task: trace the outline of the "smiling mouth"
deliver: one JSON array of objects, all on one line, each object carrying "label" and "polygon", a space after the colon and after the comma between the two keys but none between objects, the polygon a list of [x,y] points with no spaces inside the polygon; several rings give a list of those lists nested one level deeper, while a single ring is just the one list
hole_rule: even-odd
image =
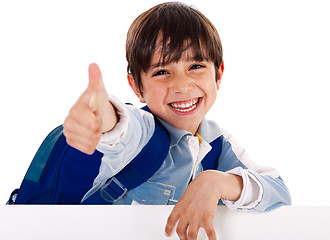
[{"label": "smiling mouth", "polygon": [[169,104],[174,110],[184,113],[189,112],[195,109],[198,105],[200,101],[200,98],[194,98],[187,101],[178,102],[174,102]]}]

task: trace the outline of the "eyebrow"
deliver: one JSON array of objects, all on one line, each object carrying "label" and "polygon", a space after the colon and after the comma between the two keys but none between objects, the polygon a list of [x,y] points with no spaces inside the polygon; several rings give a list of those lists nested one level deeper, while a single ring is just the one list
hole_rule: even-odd
[{"label": "eyebrow", "polygon": [[150,69],[158,68],[159,67],[164,66],[166,65],[161,62],[156,62],[158,63],[151,64],[149,68]]},{"label": "eyebrow", "polygon": [[[149,68],[149,70],[152,69],[165,66],[166,65],[174,61],[168,61],[170,62],[166,63],[159,61],[159,62],[151,64]],[[189,58],[184,58],[184,60],[194,62],[194,61],[203,62],[201,61],[196,60],[196,57],[187,57]]]}]

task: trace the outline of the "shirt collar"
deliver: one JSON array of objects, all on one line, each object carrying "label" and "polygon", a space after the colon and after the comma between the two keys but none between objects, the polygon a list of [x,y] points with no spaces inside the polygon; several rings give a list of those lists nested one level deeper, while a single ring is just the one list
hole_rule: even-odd
[{"label": "shirt collar", "polygon": [[[222,133],[220,129],[216,123],[212,121],[210,121],[205,118],[204,118],[201,123],[198,129],[198,133],[203,139],[209,143],[216,139],[217,138],[222,135]],[[168,123],[159,118],[158,118],[161,123],[165,128],[168,132],[170,137],[170,147],[177,145],[182,138],[188,136],[192,136],[192,132],[191,134],[190,132],[185,130],[179,129]]]},{"label": "shirt collar", "polygon": [[213,122],[215,121],[208,120],[205,118],[204,118],[201,123],[198,129],[198,132],[201,137],[206,141],[209,143],[213,141],[222,135],[224,135],[223,134],[217,123]]},{"label": "shirt collar", "polygon": [[158,118],[161,123],[165,128],[168,132],[170,137],[170,147],[172,147],[178,144],[181,139],[186,136],[192,136],[192,132],[191,134],[190,132],[185,130],[179,129],[168,123],[159,118]]}]

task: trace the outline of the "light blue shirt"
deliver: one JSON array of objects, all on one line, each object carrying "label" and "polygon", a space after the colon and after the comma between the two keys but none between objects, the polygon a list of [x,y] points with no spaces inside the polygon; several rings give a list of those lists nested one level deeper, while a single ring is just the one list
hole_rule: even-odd
[{"label": "light blue shirt", "polygon": [[[137,204],[160,205],[175,204],[180,198],[186,189],[190,181],[196,177],[203,169],[201,162],[203,158],[212,148],[209,143],[221,136],[223,142],[222,151],[219,159],[218,170],[242,176],[244,186],[240,199],[235,202],[223,200],[224,204],[231,208],[255,209],[261,211],[269,210],[278,206],[291,204],[291,199],[288,190],[276,170],[272,168],[259,166],[249,160],[244,150],[235,143],[229,135],[219,128],[217,124],[204,118],[201,123],[197,133],[204,139],[201,143],[190,132],[179,129],[159,119],[170,135],[170,146],[168,154],[158,171],[146,182],[131,190],[114,204]],[[155,129],[154,115],[130,105],[126,105],[111,97],[111,101],[117,109],[120,119],[114,130],[103,135],[97,149],[104,154],[101,164],[99,173],[94,182],[92,189],[85,195],[84,199],[102,187],[106,180],[112,177],[128,164],[141,150],[147,144]]]}]

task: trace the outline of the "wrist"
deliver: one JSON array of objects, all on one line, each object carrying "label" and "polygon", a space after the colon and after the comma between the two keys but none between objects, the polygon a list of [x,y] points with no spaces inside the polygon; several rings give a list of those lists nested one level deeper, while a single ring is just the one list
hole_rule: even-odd
[{"label": "wrist", "polygon": [[107,102],[110,104],[105,105],[105,110],[104,119],[102,119],[102,133],[105,133],[111,131],[115,126],[118,121],[119,117],[116,109],[111,102]]},{"label": "wrist", "polygon": [[233,201],[237,201],[240,197],[243,189],[243,180],[241,176],[228,173],[223,173],[222,183],[219,189],[221,198],[222,199]]},{"label": "wrist", "polygon": [[243,188],[243,180],[241,176],[228,173],[216,170],[208,170],[203,172],[199,175],[203,175],[207,176],[208,180],[208,186],[210,190],[211,191],[215,194],[216,194],[218,199],[222,199],[232,201],[236,201],[240,198]]}]

